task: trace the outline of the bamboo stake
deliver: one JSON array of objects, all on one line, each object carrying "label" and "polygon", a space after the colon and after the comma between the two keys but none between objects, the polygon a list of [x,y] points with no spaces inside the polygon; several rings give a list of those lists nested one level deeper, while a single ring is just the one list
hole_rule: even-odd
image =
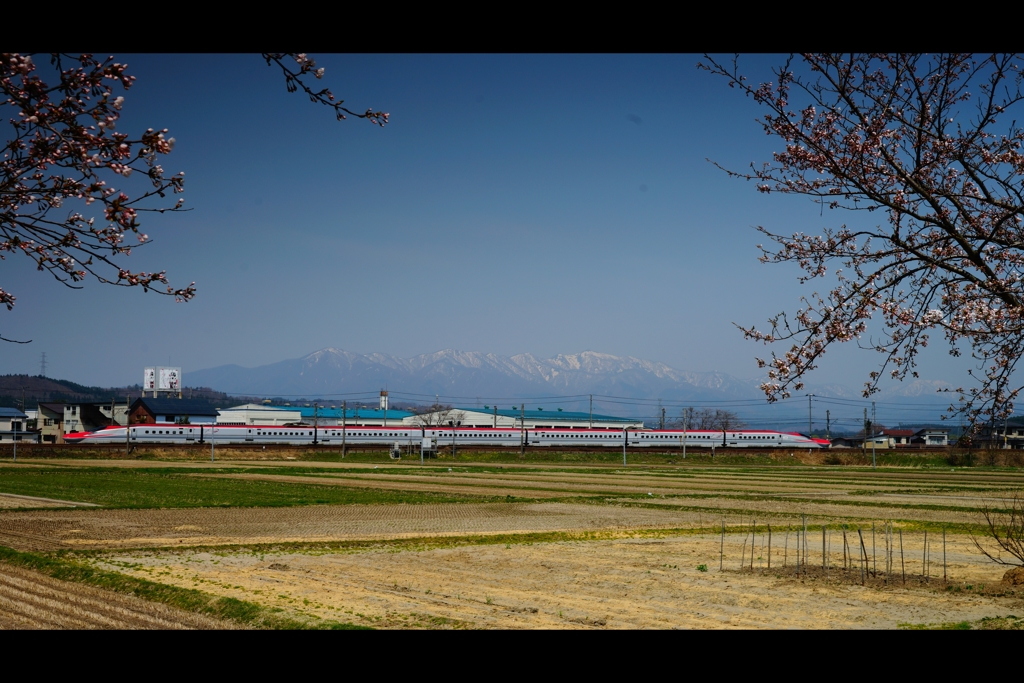
[{"label": "bamboo stake", "polygon": [[746,559],[745,554],[745,550],[747,542],[747,536],[745,535],[742,549],[741,554],[741,561],[739,567],[741,571],[743,567]]},{"label": "bamboo stake", "polygon": [[807,555],[807,530],[806,515],[802,515],[803,530],[800,542],[800,565],[806,573]]},{"label": "bamboo stake", "polygon": [[947,576],[946,546],[946,537],[945,528],[944,526],[942,531],[943,537],[943,579],[944,583],[948,581]]},{"label": "bamboo stake", "polygon": [[752,520],[751,541],[751,547],[750,570],[752,571],[753,567],[754,555],[755,551],[756,539],[756,519]]},{"label": "bamboo stake", "polygon": [[862,531],[858,526],[858,535],[860,540],[861,562],[860,560],[861,568],[861,580],[863,586],[865,583],[865,574],[867,559],[866,551]]},{"label": "bamboo stake", "polygon": [[768,552],[767,567],[770,571],[771,567],[771,549],[772,533],[770,524],[768,524]]},{"label": "bamboo stake", "polygon": [[872,563],[873,571],[872,569],[873,576],[877,577],[877,564],[876,543],[875,522],[872,522]]},{"label": "bamboo stake", "polygon": [[784,556],[784,567],[786,567],[788,563],[788,538],[790,531],[788,527],[787,528],[785,539]]},{"label": "bamboo stake", "polygon": [[928,569],[928,531],[925,531],[925,547],[921,549],[921,578],[927,582],[928,580],[925,573]]},{"label": "bamboo stake", "polygon": [[829,576],[830,564],[831,542],[831,530],[829,530],[828,535],[827,551],[829,558],[829,562],[826,563],[826,580]]},{"label": "bamboo stake", "polygon": [[721,525],[721,530],[720,553],[720,571],[724,570],[723,569],[724,557],[724,541],[725,525],[724,516]]},{"label": "bamboo stake", "polygon": [[844,571],[848,571],[848,545],[846,529],[844,524],[843,531],[843,565]]},{"label": "bamboo stake", "polygon": [[903,543],[902,536],[902,528],[899,531],[900,546],[901,558],[901,563],[902,581],[905,586],[906,583],[906,577],[904,557]]}]

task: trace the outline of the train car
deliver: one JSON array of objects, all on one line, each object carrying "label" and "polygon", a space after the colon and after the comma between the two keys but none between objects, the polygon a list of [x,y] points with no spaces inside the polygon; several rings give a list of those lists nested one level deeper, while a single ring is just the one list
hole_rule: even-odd
[{"label": "train car", "polygon": [[424,437],[430,439],[440,446],[463,445],[519,446],[522,438],[520,429],[465,428],[447,429],[439,426],[426,428],[407,426],[386,427],[378,426],[333,426],[315,427],[307,425],[186,425],[170,423],[131,425],[129,435],[124,426],[110,426],[91,432],[66,433],[64,440],[69,443],[123,444],[127,440],[133,444],[189,444],[200,443],[266,445],[274,444],[297,445],[387,445],[419,445]]},{"label": "train car", "polygon": [[[90,432],[68,433],[63,439],[69,443],[125,443],[126,439],[133,444],[190,444],[201,443],[255,445],[283,444],[288,445],[408,445],[412,447],[429,438],[436,446],[487,446],[520,447],[524,432],[517,428],[441,427],[324,426],[294,425],[186,425],[170,423],[132,425],[127,436],[125,427],[113,426]],[[705,430],[640,430],[545,428],[526,430],[526,441],[529,446],[621,447],[626,439],[629,447],[681,448],[684,444],[689,447],[716,447],[821,448],[830,446],[828,440],[812,438],[799,433],[768,430],[709,431]]]},{"label": "train car", "polygon": [[713,447],[824,448],[830,445],[828,440],[809,437],[799,433],[768,430],[686,430],[613,430],[567,429],[543,429],[529,430],[528,444],[532,446],[589,446],[622,447],[624,440],[628,439],[628,447],[646,447],[681,448],[684,444],[688,447]]}]

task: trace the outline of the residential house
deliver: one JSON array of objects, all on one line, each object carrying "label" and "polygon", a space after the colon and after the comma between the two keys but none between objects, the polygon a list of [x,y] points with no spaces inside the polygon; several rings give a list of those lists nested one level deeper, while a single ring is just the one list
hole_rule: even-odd
[{"label": "residential house", "polygon": [[40,433],[40,439],[42,443],[60,444],[64,443],[64,426],[65,404],[59,403],[38,403],[38,411],[37,428]]},{"label": "residential house", "polygon": [[36,441],[36,433],[32,432],[26,431],[26,425],[28,416],[22,411],[14,408],[0,407],[0,442],[5,441],[9,442],[22,441]]},{"label": "residential house", "polygon": [[939,428],[923,428],[914,433],[911,443],[925,447],[945,447],[949,445],[949,429]]},{"label": "residential house", "polygon": [[150,424],[160,422],[199,424],[213,424],[217,423],[218,410],[206,401],[195,399],[157,398],[141,397],[132,403],[129,413],[130,424]]},{"label": "residential house", "polygon": [[909,446],[915,434],[915,430],[899,428],[900,429],[888,429],[882,430],[882,435],[890,438],[896,448]]},{"label": "residential house", "polygon": [[70,403],[64,405],[63,426],[66,433],[93,431],[110,425],[109,404],[106,404],[108,414],[104,416],[104,412],[101,408],[105,404],[93,403]]}]

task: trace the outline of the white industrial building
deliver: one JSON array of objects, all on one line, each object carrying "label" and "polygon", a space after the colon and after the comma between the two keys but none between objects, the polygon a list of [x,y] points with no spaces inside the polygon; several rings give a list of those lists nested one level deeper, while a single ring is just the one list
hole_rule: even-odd
[{"label": "white industrial building", "polygon": [[449,421],[458,422],[464,427],[521,428],[532,429],[555,428],[586,429],[644,429],[642,419],[633,419],[581,412],[564,411],[560,409],[550,410],[539,408],[534,410],[512,409],[501,409],[485,406],[485,408],[454,408],[417,415],[411,415],[401,420],[404,425],[420,426],[425,425],[430,426],[437,425],[448,426]]},{"label": "white industrial building", "polygon": [[302,413],[297,409],[293,410],[257,404],[246,404],[229,408],[218,410],[217,424],[232,425],[270,425],[279,426],[289,424],[302,423]]}]

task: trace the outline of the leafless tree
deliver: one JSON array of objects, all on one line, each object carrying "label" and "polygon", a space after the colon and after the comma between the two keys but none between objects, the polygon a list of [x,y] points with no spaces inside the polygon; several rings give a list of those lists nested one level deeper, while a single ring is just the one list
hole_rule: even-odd
[{"label": "leafless tree", "polygon": [[857,432],[856,436],[862,438],[869,437],[880,434],[888,428],[884,425],[876,423],[865,422],[864,426],[861,430]]},{"label": "leafless tree", "polygon": [[[1024,565],[1024,492],[1018,490],[1013,493],[1012,498],[1004,500],[1002,508],[995,508],[985,505],[980,511],[987,529],[987,533],[998,547],[992,552],[971,532],[971,539],[980,552],[995,563],[1006,565]],[[1004,558],[1004,553],[1009,555],[1010,559]]]},{"label": "leafless tree", "polygon": [[447,426],[449,421],[460,422],[465,420],[465,413],[455,409],[450,405],[440,404],[438,401],[433,404],[416,411],[417,414],[413,417],[415,424],[425,427],[430,427]]},{"label": "leafless tree", "polygon": [[[738,415],[730,411],[719,409],[690,409],[690,413],[687,423],[687,428],[694,430],[732,430],[746,427],[745,423],[739,419]],[[676,424],[677,428],[682,428],[683,417],[682,414]]]}]

